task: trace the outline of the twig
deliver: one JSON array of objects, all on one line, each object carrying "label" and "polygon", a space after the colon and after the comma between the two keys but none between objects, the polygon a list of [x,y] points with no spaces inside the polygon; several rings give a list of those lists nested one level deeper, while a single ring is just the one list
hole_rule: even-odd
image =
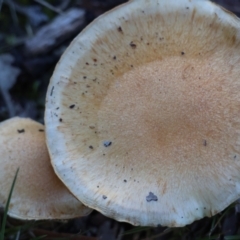
[{"label": "twig", "polygon": [[42,5],[43,6],[47,7],[49,9],[59,14],[62,14],[64,12],[62,10],[55,7],[47,2],[43,0],[33,0],[36,2]]},{"label": "twig", "polygon": [[0,0],[0,12],[1,12],[3,1],[4,0]]},{"label": "twig", "polygon": [[18,25],[19,22],[18,17],[16,11],[15,4],[14,2],[10,0],[6,0],[6,4],[8,4],[11,14],[13,21],[15,25]]},{"label": "twig", "polygon": [[10,118],[15,116],[15,110],[14,105],[11,99],[9,92],[5,90],[1,89],[1,92],[7,108],[8,112]]}]

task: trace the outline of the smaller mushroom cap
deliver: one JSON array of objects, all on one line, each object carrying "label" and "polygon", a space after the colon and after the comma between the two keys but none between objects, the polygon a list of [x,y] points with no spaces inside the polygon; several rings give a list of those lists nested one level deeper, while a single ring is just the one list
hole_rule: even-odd
[{"label": "smaller mushroom cap", "polygon": [[52,168],[47,148],[45,142],[45,134],[43,125],[30,119],[16,117],[0,123],[0,166],[0,205],[5,206],[9,193],[17,168],[19,168],[19,172],[13,192],[8,212],[11,217],[29,220],[33,219],[37,220],[42,219],[68,219],[89,214],[91,210],[85,206],[73,196],[55,174]]}]

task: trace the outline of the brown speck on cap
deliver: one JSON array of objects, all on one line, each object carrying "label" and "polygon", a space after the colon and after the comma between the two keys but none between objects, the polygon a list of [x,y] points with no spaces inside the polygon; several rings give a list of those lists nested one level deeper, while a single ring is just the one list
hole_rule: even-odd
[{"label": "brown speck on cap", "polygon": [[118,27],[118,31],[122,33],[123,33],[123,31],[121,27]]},{"label": "brown speck on cap", "polygon": [[25,131],[25,129],[18,129],[18,131],[17,129],[18,133],[24,133]]},{"label": "brown speck on cap", "polygon": [[131,42],[130,42],[129,46],[130,44],[131,48],[135,49],[137,46],[135,43]]}]

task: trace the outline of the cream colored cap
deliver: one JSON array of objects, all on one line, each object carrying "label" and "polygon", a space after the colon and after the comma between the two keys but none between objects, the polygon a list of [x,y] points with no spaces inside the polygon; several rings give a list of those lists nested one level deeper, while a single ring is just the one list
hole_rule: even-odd
[{"label": "cream colored cap", "polygon": [[8,213],[11,217],[29,220],[33,219],[37,220],[42,219],[67,219],[87,215],[91,210],[86,207],[73,196],[58,178],[53,171],[50,160],[45,141],[45,134],[43,125],[30,119],[16,117],[0,123],[0,197],[0,205],[5,206],[11,187],[17,168],[19,168],[19,172],[13,192]]},{"label": "cream colored cap", "polygon": [[78,199],[90,207],[120,221],[126,221],[135,225],[166,226],[183,226],[206,216],[212,216],[225,208],[240,196],[240,22],[237,17],[209,1],[200,0],[136,0],[127,3],[105,14],[97,19],[78,35],[63,55],[56,68],[49,85],[45,117],[47,141],[53,165],[57,174]]}]

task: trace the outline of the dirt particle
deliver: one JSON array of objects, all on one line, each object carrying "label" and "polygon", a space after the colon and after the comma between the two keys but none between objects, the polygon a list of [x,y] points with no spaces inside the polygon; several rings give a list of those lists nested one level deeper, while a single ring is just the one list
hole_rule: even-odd
[{"label": "dirt particle", "polygon": [[88,147],[91,149],[93,149],[93,146],[91,145]]},{"label": "dirt particle", "polygon": [[136,49],[137,45],[135,43],[131,42],[130,42],[129,46],[130,45],[132,49]]},{"label": "dirt particle", "polygon": [[182,50],[181,55],[185,55],[185,51],[184,53]]},{"label": "dirt particle", "polygon": [[71,109],[73,109],[75,106],[75,104],[73,104],[68,107]]},{"label": "dirt particle", "polygon": [[127,181],[125,178],[124,180],[125,184]]},{"label": "dirt particle", "polygon": [[114,56],[113,59],[116,60],[116,56]]},{"label": "dirt particle", "polygon": [[44,129],[39,129],[39,132],[44,132]]},{"label": "dirt particle", "polygon": [[121,27],[118,27],[118,31],[122,33],[123,33],[123,31]]},{"label": "dirt particle", "polygon": [[60,118],[59,121],[62,122],[62,118]]},{"label": "dirt particle", "polygon": [[107,196],[103,195],[102,197],[104,200],[107,199]]},{"label": "dirt particle", "polygon": [[112,145],[112,142],[110,141],[106,141],[102,144],[106,147],[108,147]]},{"label": "dirt particle", "polygon": [[205,140],[203,140],[203,146],[207,146],[207,141]]},{"label": "dirt particle", "polygon": [[146,201],[149,202],[154,201],[158,201],[158,197],[151,192],[150,191],[148,196],[146,196]]},{"label": "dirt particle", "polygon": [[87,77],[88,76],[83,76],[83,79],[86,79]]},{"label": "dirt particle", "polygon": [[51,97],[53,95],[54,87],[54,85],[51,90],[50,95]]},{"label": "dirt particle", "polygon": [[17,129],[18,133],[24,133],[26,131],[23,129],[18,129],[18,131]]}]

